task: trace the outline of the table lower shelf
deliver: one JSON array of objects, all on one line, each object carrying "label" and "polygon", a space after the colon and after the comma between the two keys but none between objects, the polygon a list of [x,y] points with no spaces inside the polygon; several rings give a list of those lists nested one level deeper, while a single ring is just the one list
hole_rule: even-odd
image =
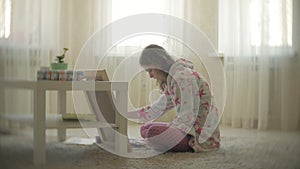
[{"label": "table lower shelf", "polygon": [[[120,127],[116,124],[109,123],[105,122],[93,121],[83,120],[77,121],[79,120],[64,120],[62,119],[62,115],[58,114],[54,114],[52,115],[47,115],[46,118],[46,129],[55,129],[74,128],[105,128],[109,127],[116,128]],[[33,126],[33,115],[29,114],[28,115],[18,114],[2,114],[1,116],[0,114],[0,119],[9,120],[7,121],[17,122],[17,123],[26,125]]]}]

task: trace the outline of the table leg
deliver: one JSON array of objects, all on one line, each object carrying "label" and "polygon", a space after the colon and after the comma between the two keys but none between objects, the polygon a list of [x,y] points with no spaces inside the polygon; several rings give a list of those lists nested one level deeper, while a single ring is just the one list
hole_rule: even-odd
[{"label": "table leg", "polygon": [[131,151],[129,144],[127,132],[127,127],[128,127],[127,123],[128,123],[127,119],[121,114],[123,113],[124,115],[127,111],[127,107],[128,99],[127,91],[118,91],[116,92],[117,104],[117,110],[118,110],[116,114],[116,124],[119,126],[118,131],[119,133],[116,134],[116,140],[115,144],[116,148],[116,152],[123,154],[124,152],[125,154],[129,151]]},{"label": "table leg", "polygon": [[45,130],[46,120],[45,115],[46,117],[45,106],[45,90],[41,90],[37,88],[37,89],[34,90],[34,124],[33,129],[34,141],[33,160],[35,165],[41,165],[45,164],[46,160],[46,152],[45,148],[46,140],[45,135],[46,137]]},{"label": "table leg", "polygon": [[[65,114],[66,112],[66,91],[64,90],[60,91],[58,91],[57,94],[57,112],[60,114]],[[65,141],[66,139],[66,129],[64,128],[58,128],[57,135],[58,141]]]}]

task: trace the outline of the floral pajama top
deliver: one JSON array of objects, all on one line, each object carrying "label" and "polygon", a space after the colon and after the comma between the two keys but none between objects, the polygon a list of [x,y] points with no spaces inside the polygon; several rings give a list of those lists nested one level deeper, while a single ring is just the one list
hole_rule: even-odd
[{"label": "floral pajama top", "polygon": [[195,152],[209,151],[220,146],[220,140],[219,121],[218,110],[208,83],[204,77],[198,72],[194,70],[191,62],[184,59],[179,59],[171,66],[167,80],[167,86],[165,90],[158,100],[151,105],[138,109],[133,112],[138,113],[139,117],[142,122],[147,122],[156,119],[169,110],[175,108],[176,110],[176,116],[170,124],[170,126],[178,129],[192,136],[189,142],[189,146],[192,147]]}]

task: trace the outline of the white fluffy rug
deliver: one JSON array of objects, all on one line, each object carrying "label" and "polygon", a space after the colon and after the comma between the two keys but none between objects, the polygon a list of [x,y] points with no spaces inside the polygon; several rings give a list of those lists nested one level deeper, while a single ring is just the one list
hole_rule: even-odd
[{"label": "white fluffy rug", "polygon": [[[165,168],[188,169],[202,169],[200,168],[210,169],[214,168],[219,169],[245,169],[249,168],[258,169],[260,168],[265,169],[300,169],[300,132],[261,131],[241,129],[222,129],[222,142],[220,150],[206,153],[166,153],[156,156],[148,158],[126,158],[111,154],[100,148],[96,144],[86,146],[82,145],[75,145],[62,143],[58,142],[53,139],[47,139],[47,164],[41,168],[62,169],[94,169],[98,168],[109,169],[128,168],[137,169],[141,168],[146,169],[150,168],[161,169]],[[33,148],[32,136],[26,132],[20,132],[12,134],[0,134],[0,169],[15,169],[38,168],[33,166],[32,161]],[[140,151],[144,150],[141,147]]]}]

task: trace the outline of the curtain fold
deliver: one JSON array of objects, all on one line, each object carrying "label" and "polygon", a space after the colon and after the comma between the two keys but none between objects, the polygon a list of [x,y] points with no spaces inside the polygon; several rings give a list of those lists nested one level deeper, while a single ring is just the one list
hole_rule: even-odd
[{"label": "curtain fold", "polygon": [[299,69],[299,63],[292,49],[292,0],[246,0],[242,1],[234,0],[221,0],[219,6],[219,50],[225,53],[225,69],[228,85],[228,96],[225,111],[223,115],[223,123],[233,127],[249,128],[293,130],[299,129],[299,100],[297,84],[300,80],[296,73]]}]

